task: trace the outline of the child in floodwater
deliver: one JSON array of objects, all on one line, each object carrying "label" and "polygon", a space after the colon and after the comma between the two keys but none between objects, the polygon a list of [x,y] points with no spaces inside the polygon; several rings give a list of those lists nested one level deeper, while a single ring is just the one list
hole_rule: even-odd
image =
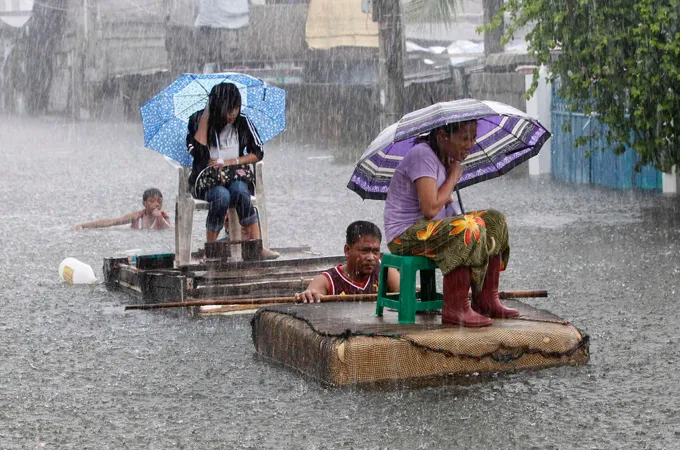
[{"label": "child in floodwater", "polygon": [[168,214],[161,210],[163,202],[163,196],[160,190],[153,188],[149,188],[143,192],[143,201],[144,209],[140,211],[134,211],[118,218],[105,219],[79,224],[74,226],[72,230],[76,231],[88,228],[100,228],[126,224],[130,224],[132,229],[155,229],[157,230],[171,228]]}]

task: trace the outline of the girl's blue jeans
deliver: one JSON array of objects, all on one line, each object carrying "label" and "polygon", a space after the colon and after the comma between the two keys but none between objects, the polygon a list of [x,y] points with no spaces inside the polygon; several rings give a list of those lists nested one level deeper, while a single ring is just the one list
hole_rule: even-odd
[{"label": "girl's blue jeans", "polygon": [[251,195],[245,182],[239,180],[233,182],[226,187],[222,186],[216,186],[210,189],[206,194],[205,200],[210,203],[208,214],[206,221],[206,227],[209,231],[218,232],[223,228],[225,217],[229,208],[235,208],[240,221],[241,226],[245,227],[254,224],[258,221],[256,212],[251,200]]}]

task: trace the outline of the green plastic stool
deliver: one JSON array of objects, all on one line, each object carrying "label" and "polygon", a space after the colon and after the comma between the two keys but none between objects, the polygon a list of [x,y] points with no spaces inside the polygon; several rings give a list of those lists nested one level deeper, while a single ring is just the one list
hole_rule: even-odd
[{"label": "green plastic stool", "polygon": [[[398,323],[403,324],[414,324],[416,311],[436,310],[443,308],[443,295],[436,292],[435,270],[437,266],[430,258],[419,256],[402,256],[391,254],[382,254],[376,309],[376,316],[382,316],[384,306],[398,310]],[[400,273],[400,292],[395,294],[387,294],[387,272],[390,267],[397,269]],[[416,293],[416,274],[420,270],[421,291]]]}]

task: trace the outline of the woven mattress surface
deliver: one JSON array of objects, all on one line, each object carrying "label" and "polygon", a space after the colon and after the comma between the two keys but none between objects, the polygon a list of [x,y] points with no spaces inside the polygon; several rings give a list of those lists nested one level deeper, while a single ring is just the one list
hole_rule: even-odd
[{"label": "woven mattress surface", "polygon": [[258,354],[295,369],[326,384],[333,385],[415,379],[452,374],[511,371],[571,364],[582,364],[588,361],[588,338],[572,325],[551,313],[517,301],[507,300],[506,304],[521,311],[520,319],[495,319],[493,326],[473,329],[441,324],[441,316],[435,314],[417,315],[415,325],[398,325],[396,312],[386,310],[383,317],[375,317],[375,303],[335,303],[275,306],[260,309],[252,321],[253,340]]}]

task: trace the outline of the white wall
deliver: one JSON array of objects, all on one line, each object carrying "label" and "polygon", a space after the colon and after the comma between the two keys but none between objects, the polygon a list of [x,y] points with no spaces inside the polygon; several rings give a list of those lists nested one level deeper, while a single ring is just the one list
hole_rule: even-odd
[{"label": "white wall", "polygon": [[[539,84],[532,97],[526,101],[526,110],[527,114],[538,120],[548,131],[551,131],[551,116],[552,86],[547,80],[548,73],[544,66],[539,69]],[[529,174],[534,175],[551,174],[551,139],[547,140],[541,149],[539,154],[529,160]],[[533,82],[533,72],[534,66],[522,66],[517,69],[520,73],[525,73],[525,87],[528,92]]]},{"label": "white wall", "polygon": [[662,192],[665,194],[677,195],[680,194],[680,177],[677,172],[677,168],[673,166],[671,173],[662,173]]}]

